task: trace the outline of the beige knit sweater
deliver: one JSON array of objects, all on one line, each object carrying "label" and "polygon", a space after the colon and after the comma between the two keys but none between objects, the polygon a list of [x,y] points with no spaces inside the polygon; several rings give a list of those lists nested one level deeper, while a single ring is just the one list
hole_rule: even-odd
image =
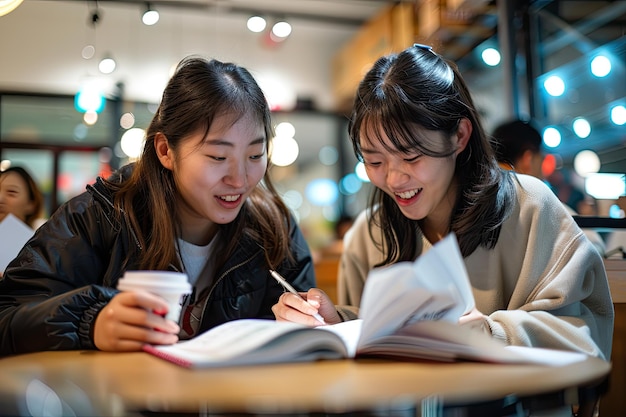
[{"label": "beige knit sweater", "polygon": [[[606,359],[610,359],[614,314],[606,273],[601,256],[548,186],[534,177],[511,173],[518,176],[517,196],[513,213],[503,225],[496,248],[489,250],[481,247],[464,260],[473,289],[477,308],[482,312],[494,338],[500,339],[511,345],[533,346],[578,351]],[[344,251],[341,261],[338,282],[339,312],[345,320],[357,317],[363,289],[368,273],[383,258],[369,237],[366,214],[362,212],[344,239]],[[433,246],[422,236],[423,252]]]}]

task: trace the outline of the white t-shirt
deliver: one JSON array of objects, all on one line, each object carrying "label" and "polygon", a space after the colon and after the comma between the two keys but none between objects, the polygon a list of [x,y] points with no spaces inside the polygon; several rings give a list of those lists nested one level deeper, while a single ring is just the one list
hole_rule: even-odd
[{"label": "white t-shirt", "polygon": [[179,238],[178,241],[179,255],[182,261],[184,270],[188,277],[189,283],[194,287],[202,272],[211,262],[211,257],[209,256],[215,245],[216,239],[214,238],[206,245],[200,246],[187,242]]},{"label": "white t-shirt", "polygon": [[191,296],[184,298],[181,317],[179,323],[181,330],[179,337],[183,339],[191,338],[197,334],[202,312],[202,307],[203,303],[199,303],[199,295],[208,287],[212,284],[214,263],[212,255],[215,249],[216,243],[218,240],[217,235],[206,245],[200,246],[178,239],[179,255],[182,261],[184,270],[193,289]]}]

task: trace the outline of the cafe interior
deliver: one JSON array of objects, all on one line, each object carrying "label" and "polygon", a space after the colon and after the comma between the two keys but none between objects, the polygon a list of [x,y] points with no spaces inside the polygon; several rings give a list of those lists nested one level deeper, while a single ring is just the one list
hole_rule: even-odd
[{"label": "cafe interior", "polygon": [[[602,0],[157,0],[13,0],[0,3],[0,171],[17,164],[25,167],[33,174],[45,196],[47,216],[95,180],[138,158],[145,130],[153,116],[165,84],[180,58],[194,54],[234,62],[249,68],[265,92],[272,109],[276,133],[271,154],[272,174],[277,188],[296,217],[316,257],[319,281],[333,297],[338,254],[328,250],[336,242],[338,220],[354,218],[365,206],[372,188],[361,164],[355,159],[347,134],[347,124],[357,83],[377,57],[417,43],[430,45],[439,54],[460,66],[489,133],[500,123],[517,117],[533,121],[543,134],[544,172],[547,178],[556,172],[584,194],[593,211],[581,213],[595,218],[592,224],[604,237],[623,229],[626,189],[626,1]],[[626,311],[626,255],[620,245],[606,262],[616,314],[613,367],[609,390],[601,408],[603,417],[625,409]]]}]

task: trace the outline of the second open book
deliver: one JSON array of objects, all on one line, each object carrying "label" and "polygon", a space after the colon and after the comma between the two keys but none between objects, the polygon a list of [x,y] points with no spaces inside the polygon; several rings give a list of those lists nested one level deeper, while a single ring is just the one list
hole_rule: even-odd
[{"label": "second open book", "polygon": [[167,346],[145,346],[147,352],[185,367],[213,367],[365,357],[370,356],[404,359],[418,359],[448,361],[459,360],[511,363],[536,363],[556,365],[574,362],[586,358],[584,354],[535,348],[505,347],[484,333],[457,325],[459,317],[475,308],[473,294],[455,236],[450,234],[413,262],[403,262],[371,271],[365,286],[358,320],[312,328],[293,323],[254,319],[235,320],[216,327],[192,339]]}]

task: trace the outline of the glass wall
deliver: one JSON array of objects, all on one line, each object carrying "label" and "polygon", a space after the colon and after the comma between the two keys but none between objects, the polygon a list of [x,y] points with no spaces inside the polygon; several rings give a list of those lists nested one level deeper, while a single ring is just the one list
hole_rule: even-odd
[{"label": "glass wall", "polygon": [[[459,66],[467,81],[476,103],[484,118],[486,130],[491,133],[496,125],[515,117],[533,121],[544,137],[544,174],[557,193],[573,192],[583,196],[579,212],[608,216],[612,208],[623,195],[626,166],[626,147],[624,143],[626,127],[626,39],[623,35],[623,22],[626,17],[626,2],[599,2],[578,2],[576,7],[560,2],[530,2],[515,11],[515,18],[510,23],[511,34],[499,33],[483,42],[459,61]],[[615,194],[604,189],[612,182],[597,179],[610,177],[616,181]],[[502,58],[488,63],[485,53],[502,52]],[[602,184],[602,190],[595,190],[594,184]],[[506,51],[506,44],[510,42],[512,50]],[[511,86],[511,95],[506,89]]]},{"label": "glass wall", "polygon": [[84,143],[94,146],[108,146],[111,140],[112,112],[112,106],[108,106],[99,114],[97,123],[90,125],[84,124],[83,115],[74,109],[74,97],[64,96],[1,94],[0,98],[0,137],[3,143],[22,143],[63,146],[74,146]]},{"label": "glass wall", "polygon": [[98,115],[97,123],[86,124],[82,114],[74,109],[74,97],[62,96],[26,94],[0,94],[0,158],[5,166],[9,164],[22,166],[34,176],[45,197],[45,212],[48,216],[61,204],[84,190],[87,183],[93,182],[101,169],[102,149],[109,149],[117,132],[112,126],[113,112],[110,107]]}]

